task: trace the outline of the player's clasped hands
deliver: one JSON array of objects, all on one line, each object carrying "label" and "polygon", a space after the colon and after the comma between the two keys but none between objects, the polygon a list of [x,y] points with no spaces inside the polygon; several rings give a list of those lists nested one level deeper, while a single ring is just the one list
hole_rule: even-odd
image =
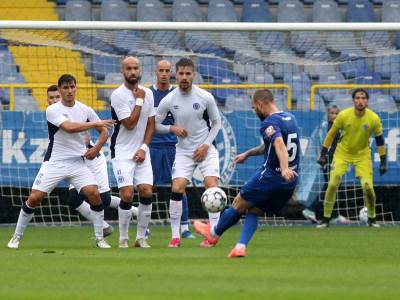
[{"label": "player's clasped hands", "polygon": [[140,149],[137,151],[136,152],[133,157],[133,160],[138,163],[142,163],[145,159],[146,154],[144,150]]},{"label": "player's clasped hands", "polygon": [[177,137],[184,138],[188,135],[188,132],[184,128],[173,125],[171,125],[170,130],[173,134],[174,133]]},{"label": "player's clasped hands", "polygon": [[195,150],[193,158],[195,162],[200,162],[204,160],[207,154],[209,146],[204,144],[203,144]]},{"label": "player's clasped hands", "polygon": [[288,168],[289,169],[283,169],[281,172],[281,176],[286,180],[284,181],[288,181],[288,182],[292,180],[297,176],[299,175],[294,171]]}]

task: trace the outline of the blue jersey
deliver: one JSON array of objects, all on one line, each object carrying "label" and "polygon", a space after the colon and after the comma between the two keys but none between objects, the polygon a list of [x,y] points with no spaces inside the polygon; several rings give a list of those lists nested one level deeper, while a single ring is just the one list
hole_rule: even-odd
[{"label": "blue jersey", "polygon": [[[169,133],[171,134],[154,134],[150,147],[158,145],[165,145],[175,146],[177,142],[177,138],[175,134]],[[154,107],[158,107],[162,99],[170,92],[175,88],[173,87],[172,87],[166,91],[163,91],[156,89],[155,85],[149,87],[153,94],[154,100]],[[161,123],[164,125],[173,125],[174,123],[174,119],[171,113],[172,112],[168,112],[167,116],[163,122]]]},{"label": "blue jersey", "polygon": [[295,118],[291,113],[285,112],[278,112],[270,115],[262,122],[260,130],[265,145],[264,156],[264,162],[260,175],[268,177],[277,183],[283,183],[286,181],[281,177],[280,163],[273,144],[276,138],[281,137],[283,140],[288,152],[288,158],[289,168],[299,174],[300,160],[300,153],[299,132],[297,122]]}]

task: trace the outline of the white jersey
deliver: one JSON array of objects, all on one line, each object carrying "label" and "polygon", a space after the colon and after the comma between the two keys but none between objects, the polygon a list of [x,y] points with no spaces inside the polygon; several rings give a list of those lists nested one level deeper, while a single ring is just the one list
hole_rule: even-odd
[{"label": "white jersey", "polygon": [[139,119],[135,128],[131,130],[126,128],[122,125],[121,120],[125,119],[130,117],[131,113],[134,109],[136,100],[131,90],[130,90],[123,84],[115,90],[114,90],[111,96],[111,108],[112,118],[117,121],[111,138],[111,158],[126,159],[132,159],[133,155],[140,147],[143,143],[145,133],[149,117],[155,116],[154,101],[153,95],[150,89],[140,86],[139,87],[145,90],[145,99],[141,110]]},{"label": "white jersey", "polygon": [[85,139],[86,132],[74,133],[69,133],[63,130],[60,126],[63,122],[68,121],[80,123],[88,122],[99,121],[100,119],[93,109],[76,100],[74,106],[70,107],[63,105],[61,101],[60,101],[46,108],[46,116],[48,125],[49,139],[49,143],[47,151],[45,155],[45,161],[50,161],[61,160],[80,157],[86,153],[87,149]]},{"label": "white jersey", "polygon": [[209,134],[209,119],[213,122],[220,119],[220,115],[213,96],[208,92],[194,85],[189,93],[183,93],[178,87],[165,96],[158,106],[156,118],[156,123],[162,123],[170,110],[174,119],[174,124],[185,129],[189,134],[184,138],[178,137],[178,142],[176,148],[176,153],[183,153],[192,154],[199,146],[205,142]]}]

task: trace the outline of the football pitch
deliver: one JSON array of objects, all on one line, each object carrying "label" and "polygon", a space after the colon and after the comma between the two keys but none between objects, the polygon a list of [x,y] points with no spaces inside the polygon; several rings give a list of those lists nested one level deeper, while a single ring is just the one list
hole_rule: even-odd
[{"label": "football pitch", "polygon": [[[247,258],[231,259],[225,258],[239,235],[240,227],[235,227],[226,234],[215,248],[205,249],[199,248],[200,237],[195,240],[183,240],[181,248],[167,249],[170,233],[169,227],[152,227],[151,249],[117,249],[118,231],[107,239],[114,248],[98,250],[91,239],[92,227],[43,228],[33,227],[28,228],[18,250],[7,249],[6,245],[14,228],[0,228],[0,299],[210,299],[400,299],[400,226],[379,228],[353,227],[332,227],[328,229],[318,230],[312,227],[261,227],[254,237],[248,249]],[[135,232],[135,227],[131,227],[131,237]]]}]

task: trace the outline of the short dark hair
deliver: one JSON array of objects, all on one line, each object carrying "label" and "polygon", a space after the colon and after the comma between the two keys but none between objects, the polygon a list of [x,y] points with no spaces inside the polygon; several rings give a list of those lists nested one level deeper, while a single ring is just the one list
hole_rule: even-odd
[{"label": "short dark hair", "polygon": [[58,91],[58,86],[56,85],[50,85],[47,89],[47,93],[50,92]]},{"label": "short dark hair", "polygon": [[272,92],[268,89],[259,89],[257,90],[256,90],[253,96],[253,99],[256,101],[262,101],[269,102],[273,102],[274,100]]},{"label": "short dark hair", "polygon": [[355,89],[352,93],[352,99],[355,99],[355,95],[360,92],[363,92],[366,96],[367,99],[369,99],[369,95],[367,91],[365,89],[361,88],[359,88]]},{"label": "short dark hair", "polygon": [[75,77],[69,74],[63,74],[63,76],[62,74],[58,80],[58,87],[60,87],[65,83],[75,82],[73,83],[76,84],[76,80]]},{"label": "short dark hair", "polygon": [[175,66],[177,71],[179,67],[192,67],[193,71],[195,70],[195,66],[193,61],[190,58],[184,57],[180,59],[179,60],[176,64]]}]

